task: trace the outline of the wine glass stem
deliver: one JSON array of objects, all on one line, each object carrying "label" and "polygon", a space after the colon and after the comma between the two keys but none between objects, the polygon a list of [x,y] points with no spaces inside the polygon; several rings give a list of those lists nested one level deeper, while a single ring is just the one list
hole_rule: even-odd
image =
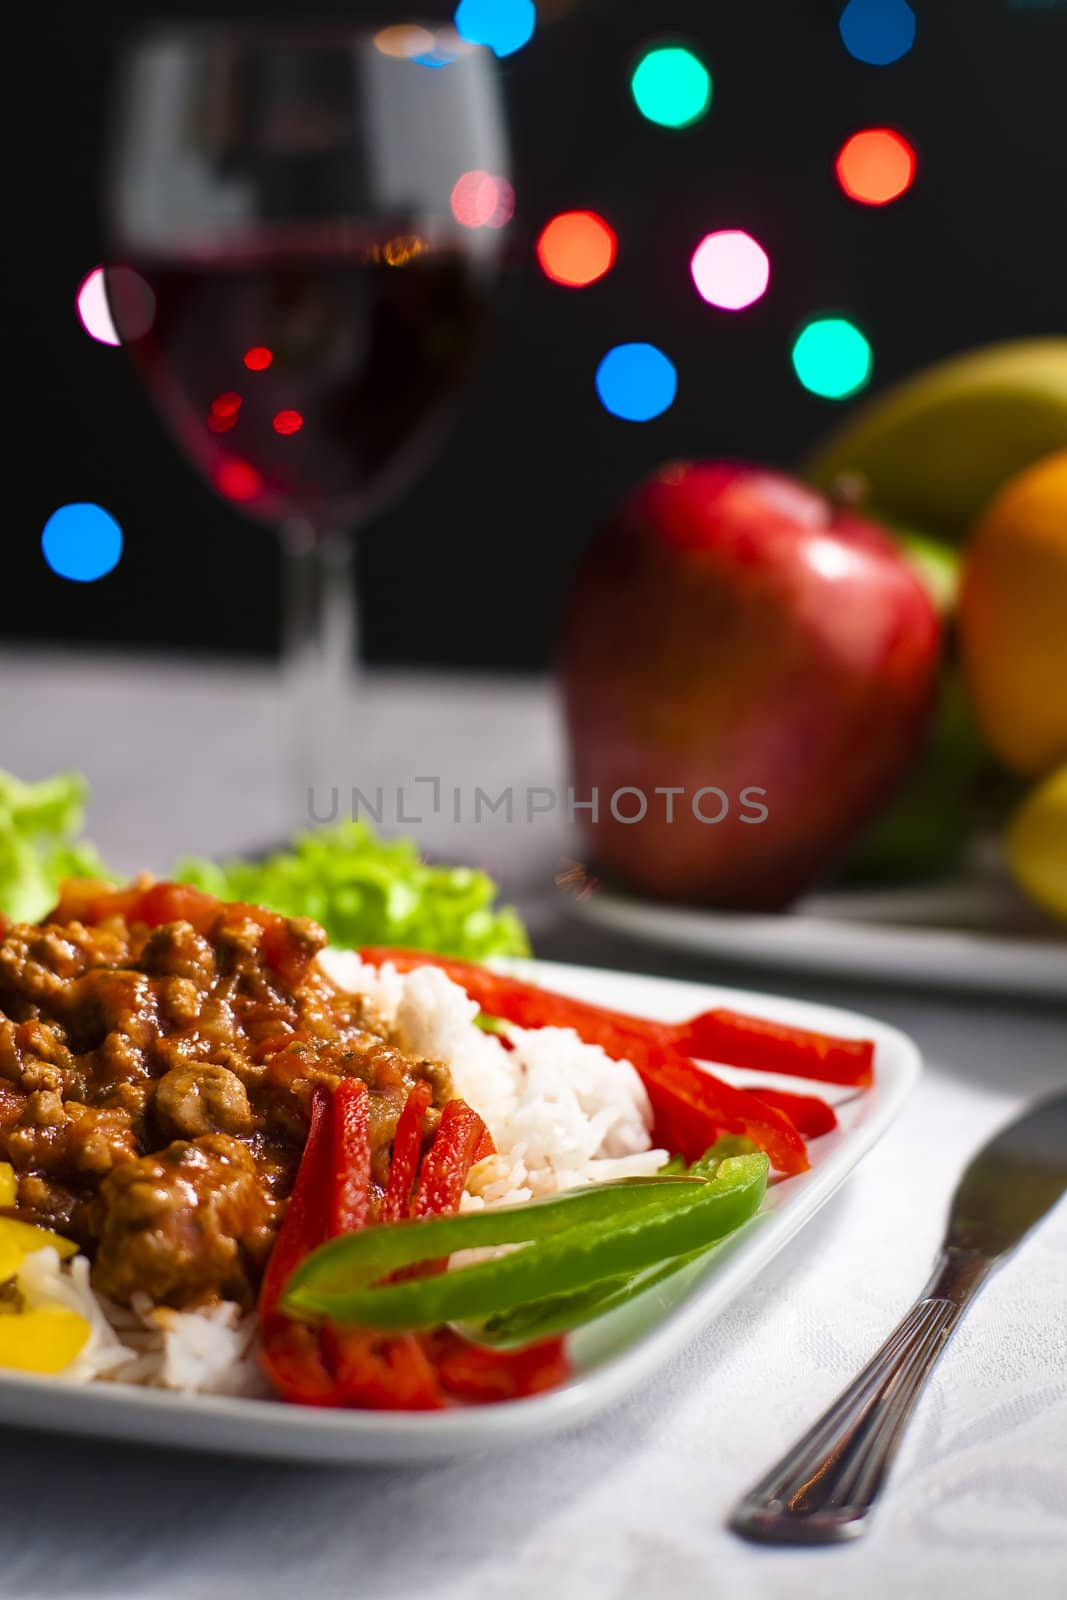
[{"label": "wine glass stem", "polygon": [[356,681],[358,674],[358,614],[355,581],[354,541],[350,535],[319,532],[303,521],[293,521],[282,527],[283,571],[283,693],[287,729],[283,730],[285,802],[289,827],[299,829],[341,817],[354,777],[353,765],[357,754]]}]

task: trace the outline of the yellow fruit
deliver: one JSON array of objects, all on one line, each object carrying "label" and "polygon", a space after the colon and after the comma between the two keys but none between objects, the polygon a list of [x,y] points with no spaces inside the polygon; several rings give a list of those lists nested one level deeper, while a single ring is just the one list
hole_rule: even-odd
[{"label": "yellow fruit", "polygon": [[1067,919],[1067,764],[1049,777],[1028,797],[1011,822],[1006,840],[1008,862],[1017,882],[1027,895],[1054,915]]},{"label": "yellow fruit", "polygon": [[1067,338],[1045,338],[986,347],[938,364],[867,402],[841,426],[808,463],[807,475],[826,490],[845,474],[865,479],[870,502],[892,520],[909,523],[946,538],[962,540],[985,504],[1005,481],[1036,460],[1067,445]]},{"label": "yellow fruit", "polygon": [[958,610],[958,625],[965,675],[977,720],[992,749],[1006,764],[1025,774],[1039,776],[1067,761],[1067,453],[1067,448],[1027,469],[1003,488],[975,529],[964,566]]}]

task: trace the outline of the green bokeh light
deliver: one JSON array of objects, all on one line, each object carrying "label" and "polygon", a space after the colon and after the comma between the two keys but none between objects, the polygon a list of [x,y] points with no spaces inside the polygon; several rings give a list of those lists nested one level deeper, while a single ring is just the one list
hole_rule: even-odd
[{"label": "green bokeh light", "polygon": [[691,125],[705,115],[711,103],[712,81],[708,71],[692,52],[682,47],[656,47],[645,54],[634,72],[631,85],[635,101],[642,114],[651,121],[665,127],[682,128]]},{"label": "green bokeh light", "polygon": [[873,364],[871,346],[859,329],[843,318],[819,318],[808,323],[795,341],[792,354],[793,364],[801,384],[810,391],[825,398],[843,399],[864,387],[870,379]]}]

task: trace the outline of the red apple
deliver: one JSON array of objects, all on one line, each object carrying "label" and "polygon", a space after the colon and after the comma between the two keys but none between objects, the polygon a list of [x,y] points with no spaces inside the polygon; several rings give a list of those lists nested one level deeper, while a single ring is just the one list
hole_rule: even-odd
[{"label": "red apple", "polygon": [[[934,701],[940,649],[940,621],[926,591],[883,530],[779,472],[729,462],[668,465],[634,491],[617,518],[596,535],[579,566],[562,633],[561,678],[570,743],[576,813],[597,866],[642,892],[675,900],[751,909],[779,909],[823,876],[894,791],[919,754]],[[598,815],[580,807],[597,793]]]}]

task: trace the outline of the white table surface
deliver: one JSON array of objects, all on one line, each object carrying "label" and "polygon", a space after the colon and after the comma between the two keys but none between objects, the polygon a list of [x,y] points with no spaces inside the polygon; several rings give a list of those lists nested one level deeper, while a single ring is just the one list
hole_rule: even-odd
[{"label": "white table surface", "polygon": [[[1067,1018],[1048,1007],[729,972],[611,940],[571,921],[551,880],[572,848],[563,822],[459,824],[442,814],[415,829],[427,849],[489,865],[530,917],[541,955],[761,986],[865,1008],[912,1032],[926,1055],[927,1075],[896,1126],[835,1199],[739,1302],[649,1387],[602,1420],[544,1443],[459,1464],[379,1471],[302,1468],[190,1456],[8,1433],[0,1457],[0,1596],[105,1598],[411,1596],[456,1600],[477,1590],[500,1600],[614,1600],[625,1595],[876,1600],[924,1595],[1044,1599],[1067,1591],[1067,1206],[1061,1206],[984,1291],[931,1382],[873,1532],[857,1546],[817,1552],[753,1549],[723,1530],[728,1507],[860,1366],[923,1282],[957,1172],[977,1144],[1026,1099],[1067,1080]],[[273,841],[284,830],[276,764],[276,699],[271,674],[257,668],[0,653],[0,764],[30,778],[73,765],[94,780],[91,832],[119,867],[164,869],[176,853],[236,850]],[[385,784],[405,786],[422,774],[468,789],[556,785],[563,765],[550,697],[534,682],[396,675],[375,678],[364,699],[363,768]]]}]

